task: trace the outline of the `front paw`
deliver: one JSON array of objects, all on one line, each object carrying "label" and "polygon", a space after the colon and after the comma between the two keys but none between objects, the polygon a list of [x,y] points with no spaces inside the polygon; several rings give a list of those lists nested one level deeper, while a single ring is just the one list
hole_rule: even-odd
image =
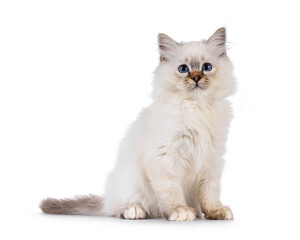
[{"label": "front paw", "polygon": [[195,220],[196,216],[194,209],[187,207],[179,207],[173,211],[168,218],[169,221],[191,221]]},{"label": "front paw", "polygon": [[204,211],[204,215],[206,219],[217,220],[233,220],[233,214],[230,208],[226,206],[222,206],[215,209],[211,209],[207,211]]},{"label": "front paw", "polygon": [[130,205],[132,206],[127,207],[124,212],[123,214],[123,218],[126,219],[134,220],[139,219],[145,219],[146,217],[146,213],[144,209],[137,205]]}]

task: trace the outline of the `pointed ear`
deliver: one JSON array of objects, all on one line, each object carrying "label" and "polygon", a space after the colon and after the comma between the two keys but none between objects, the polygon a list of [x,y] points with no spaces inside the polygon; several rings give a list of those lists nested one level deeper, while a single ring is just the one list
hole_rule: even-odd
[{"label": "pointed ear", "polygon": [[223,28],[218,29],[206,42],[211,48],[214,53],[219,57],[226,56],[226,30],[223,26]]},{"label": "pointed ear", "polygon": [[165,34],[160,33],[159,35],[158,33],[158,41],[160,56],[160,60],[161,62],[165,61],[169,61],[174,55],[175,54],[175,50],[179,44],[174,40]]}]

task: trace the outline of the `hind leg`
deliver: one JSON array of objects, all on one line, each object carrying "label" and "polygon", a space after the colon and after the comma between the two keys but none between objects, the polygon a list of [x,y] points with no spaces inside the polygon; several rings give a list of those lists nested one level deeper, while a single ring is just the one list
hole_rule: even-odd
[{"label": "hind leg", "polygon": [[146,213],[144,209],[141,206],[137,205],[129,205],[124,211],[122,215],[124,219],[136,220],[139,219],[145,219],[146,217]]}]

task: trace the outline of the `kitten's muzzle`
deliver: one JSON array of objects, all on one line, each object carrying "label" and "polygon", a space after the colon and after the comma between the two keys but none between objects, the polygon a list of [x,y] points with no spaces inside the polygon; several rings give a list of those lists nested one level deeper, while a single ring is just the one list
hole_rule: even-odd
[{"label": "kitten's muzzle", "polygon": [[201,77],[202,77],[200,72],[199,71],[196,71],[192,72],[192,74],[190,76],[191,79],[197,83],[200,81]]}]

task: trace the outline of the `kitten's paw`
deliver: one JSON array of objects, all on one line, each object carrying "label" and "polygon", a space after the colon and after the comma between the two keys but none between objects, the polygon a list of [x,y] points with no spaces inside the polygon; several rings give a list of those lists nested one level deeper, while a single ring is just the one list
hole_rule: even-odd
[{"label": "kitten's paw", "polygon": [[211,210],[210,210],[204,213],[204,215],[206,219],[217,220],[233,220],[233,214],[230,208],[226,206],[222,206],[215,209]]},{"label": "kitten's paw", "polygon": [[135,205],[130,205],[132,206],[127,207],[124,212],[123,215],[124,218],[127,219],[133,220],[138,219],[145,219],[146,217],[146,211],[145,213],[144,209],[139,206]]},{"label": "kitten's paw", "polygon": [[194,209],[187,207],[178,207],[177,209],[172,212],[168,218],[169,221],[191,221],[195,220],[196,216]]}]

